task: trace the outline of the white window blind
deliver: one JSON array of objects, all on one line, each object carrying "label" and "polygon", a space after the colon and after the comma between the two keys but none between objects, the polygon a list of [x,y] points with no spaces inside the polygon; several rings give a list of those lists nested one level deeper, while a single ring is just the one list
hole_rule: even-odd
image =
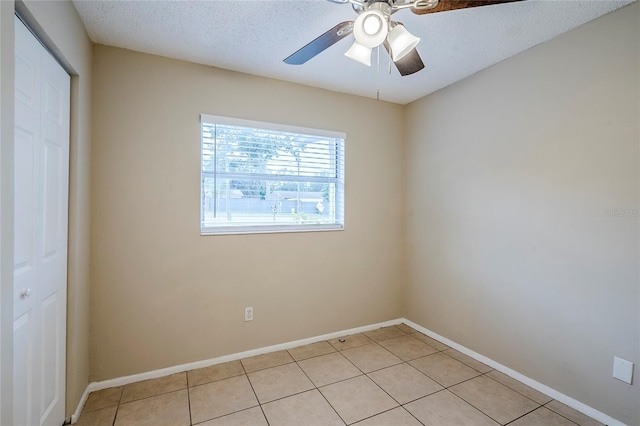
[{"label": "white window blind", "polygon": [[344,145],[345,135],[341,133],[205,115],[201,115],[201,234],[279,232],[331,230],[344,229]]}]

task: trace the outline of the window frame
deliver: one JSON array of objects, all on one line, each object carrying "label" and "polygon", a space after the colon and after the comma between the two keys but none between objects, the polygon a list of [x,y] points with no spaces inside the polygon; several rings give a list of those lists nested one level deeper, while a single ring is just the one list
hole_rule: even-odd
[{"label": "window frame", "polygon": [[[345,155],[346,133],[342,132],[251,120],[206,114],[200,114],[200,232],[200,236],[218,235],[277,233],[304,232],[333,231],[340,231],[345,229]],[[291,224],[269,225],[264,224],[248,225],[230,225],[204,226],[204,211],[202,202],[205,177],[205,172],[203,168],[203,151],[204,137],[203,124],[215,124],[253,128],[257,129],[301,134],[305,135],[329,138],[339,140],[336,144],[336,184],[335,207],[336,223],[328,224]],[[293,179],[289,176],[284,180],[295,181],[304,181],[304,179]],[[264,177],[273,177],[276,181],[277,175],[260,175]]]}]

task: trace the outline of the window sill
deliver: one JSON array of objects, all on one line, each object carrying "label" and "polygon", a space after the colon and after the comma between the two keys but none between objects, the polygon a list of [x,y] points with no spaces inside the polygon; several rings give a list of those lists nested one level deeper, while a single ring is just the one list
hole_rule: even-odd
[{"label": "window sill", "polygon": [[278,233],[294,233],[332,231],[340,231],[344,230],[344,224],[325,224],[321,225],[292,225],[270,226],[226,226],[201,228],[200,236],[217,235],[253,234]]}]

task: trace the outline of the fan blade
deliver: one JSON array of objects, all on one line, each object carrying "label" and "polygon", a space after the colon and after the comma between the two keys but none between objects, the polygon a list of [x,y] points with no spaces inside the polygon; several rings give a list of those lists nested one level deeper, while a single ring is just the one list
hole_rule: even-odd
[{"label": "fan blade", "polygon": [[459,9],[491,5],[514,2],[524,0],[440,0],[435,8],[427,9],[418,9],[412,8],[411,10],[416,14],[424,14],[440,12]]},{"label": "fan blade", "polygon": [[346,21],[337,25],[300,49],[285,59],[284,60],[285,63],[293,65],[299,65],[303,64],[320,53],[353,32],[353,21]]},{"label": "fan blade", "polygon": [[394,62],[398,70],[402,76],[407,76],[422,70],[425,66],[421,59],[415,47],[405,56],[398,61]]},{"label": "fan blade", "polygon": [[[405,76],[413,74],[421,70],[425,67],[418,53],[416,47],[407,54],[402,58],[394,62],[399,72],[402,76]],[[383,44],[390,56],[391,54],[389,43],[385,40]]]}]

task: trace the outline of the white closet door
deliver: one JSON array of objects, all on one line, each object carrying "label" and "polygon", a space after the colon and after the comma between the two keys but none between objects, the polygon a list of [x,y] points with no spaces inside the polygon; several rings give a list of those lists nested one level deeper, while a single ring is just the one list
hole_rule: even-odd
[{"label": "white closet door", "polygon": [[15,203],[14,306],[14,426],[47,425],[60,425],[64,422],[65,406],[66,320],[68,198],[70,77],[29,31],[20,20],[16,17],[15,90]]}]

